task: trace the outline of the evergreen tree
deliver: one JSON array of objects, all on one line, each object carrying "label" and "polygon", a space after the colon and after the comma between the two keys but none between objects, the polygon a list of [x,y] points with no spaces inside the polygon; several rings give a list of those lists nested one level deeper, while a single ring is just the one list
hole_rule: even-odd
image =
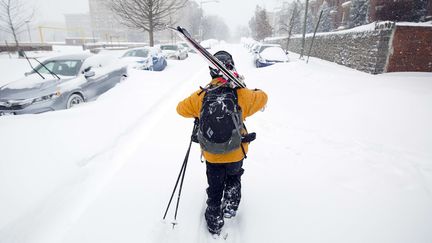
[{"label": "evergreen tree", "polygon": [[[315,25],[317,21],[318,16],[314,16],[312,13],[311,8],[310,10],[311,6],[309,3],[307,16],[306,23],[306,33],[311,33],[314,31]],[[300,23],[299,30],[297,33],[303,33],[303,29],[304,17],[306,9],[306,2],[302,2],[298,4],[299,8],[299,19]]]},{"label": "evergreen tree", "polygon": [[249,21],[249,27],[250,27],[253,38],[257,40],[263,40],[263,39],[272,35],[272,28],[270,24],[268,19],[266,9],[262,8],[257,5],[256,8],[254,17]]},{"label": "evergreen tree", "polygon": [[350,16],[349,27],[351,28],[366,24],[368,23],[367,16],[368,16],[369,8],[369,0],[351,0],[352,3],[350,11]]},{"label": "evergreen tree", "polygon": [[336,8],[334,7],[330,7],[327,1],[324,1],[319,10],[319,13],[322,9],[323,13],[320,25],[318,29],[318,32],[328,32],[333,30],[334,29],[334,25],[332,17],[332,12],[336,11]]}]

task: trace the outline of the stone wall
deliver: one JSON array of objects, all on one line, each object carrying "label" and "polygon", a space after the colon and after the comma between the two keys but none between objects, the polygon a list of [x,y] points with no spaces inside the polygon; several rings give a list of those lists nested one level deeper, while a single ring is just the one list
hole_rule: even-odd
[{"label": "stone wall", "polygon": [[[19,49],[25,51],[52,51],[52,45],[46,44],[39,44],[33,43],[35,44],[20,44]],[[5,44],[0,44],[0,52],[17,52],[18,50],[14,43],[11,43],[7,45]]]},{"label": "stone wall", "polygon": [[[312,50],[310,55],[368,73],[377,74],[385,72],[392,72],[415,71],[431,72],[432,60],[432,25],[420,27],[416,26],[398,26],[392,22],[372,23],[365,27],[349,30],[337,32],[317,34]],[[301,36],[295,36],[290,39],[288,50],[297,53],[301,53],[301,44],[302,40]],[[277,43],[282,45],[282,47],[286,47],[287,43],[287,38],[278,38],[266,40],[267,43]],[[313,35],[309,34],[306,38],[304,56],[308,55]]]},{"label": "stone wall", "polygon": [[[351,68],[370,73],[376,74],[384,72],[388,56],[389,44],[392,34],[394,24],[387,22],[384,24],[379,24],[365,31],[357,31],[353,32],[349,31],[318,34],[315,39],[313,48],[310,55],[316,57],[343,65],[347,66]],[[291,38],[289,45],[289,51],[301,53],[301,47],[302,39],[299,35],[298,37]],[[307,35],[305,45],[305,57],[308,54],[312,39],[312,35]],[[286,45],[286,39],[278,39],[280,40],[268,41],[268,42],[280,44],[285,47]]]}]

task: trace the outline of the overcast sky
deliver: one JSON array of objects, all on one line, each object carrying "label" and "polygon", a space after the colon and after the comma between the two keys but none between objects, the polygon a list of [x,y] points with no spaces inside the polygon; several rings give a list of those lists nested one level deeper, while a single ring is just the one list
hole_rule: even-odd
[{"label": "overcast sky", "polygon": [[[219,2],[211,2],[203,4],[203,8],[206,14],[219,15],[225,20],[228,25],[233,27],[232,29],[239,25],[246,25],[253,14],[256,5],[258,4],[265,7],[269,10],[271,10],[281,2],[281,0],[219,0]],[[89,10],[88,0],[21,0],[35,6],[38,14],[34,17],[36,22],[44,22],[49,21],[60,22],[64,22],[64,14],[71,13],[87,13]],[[204,3],[210,0],[203,0]],[[195,0],[197,1],[199,4],[199,0]]]}]

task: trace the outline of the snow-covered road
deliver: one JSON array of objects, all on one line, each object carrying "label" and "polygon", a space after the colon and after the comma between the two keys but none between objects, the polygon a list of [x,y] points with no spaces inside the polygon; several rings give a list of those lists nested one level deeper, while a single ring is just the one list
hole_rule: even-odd
[{"label": "snow-covered road", "polygon": [[[258,138],[250,147],[249,158],[245,161],[243,181],[243,197],[236,222],[231,222],[229,242],[327,242],[426,243],[432,241],[432,125],[432,75],[423,73],[388,74],[373,76],[315,59],[307,65],[292,55],[292,62],[261,69],[254,69],[248,52],[239,45],[219,46],[233,53],[238,71],[246,77],[248,87],[264,89],[270,96],[266,112],[256,114],[246,122],[249,130],[257,132]],[[175,109],[178,102],[208,81],[207,67],[199,57],[193,55],[184,61],[171,61],[167,70],[160,73],[135,71],[129,79],[95,101],[71,110],[43,114],[0,118],[0,216],[0,242],[198,242],[212,242],[207,233],[203,217],[206,195],[205,165],[200,162],[198,145],[193,145],[187,171],[178,217],[178,226],[173,230],[169,220],[164,223],[161,219],[188,145],[192,122],[177,115]]]}]

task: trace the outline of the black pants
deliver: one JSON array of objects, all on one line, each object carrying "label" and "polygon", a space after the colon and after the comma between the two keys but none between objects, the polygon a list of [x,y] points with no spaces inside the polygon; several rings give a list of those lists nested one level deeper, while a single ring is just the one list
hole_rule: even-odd
[{"label": "black pants", "polygon": [[208,184],[207,193],[208,197],[207,202],[208,208],[216,209],[217,208],[221,208],[222,199],[229,201],[233,205],[235,205],[235,210],[237,210],[241,197],[241,177],[245,170],[242,168],[243,160],[238,162],[218,164],[206,162],[206,171]]}]

